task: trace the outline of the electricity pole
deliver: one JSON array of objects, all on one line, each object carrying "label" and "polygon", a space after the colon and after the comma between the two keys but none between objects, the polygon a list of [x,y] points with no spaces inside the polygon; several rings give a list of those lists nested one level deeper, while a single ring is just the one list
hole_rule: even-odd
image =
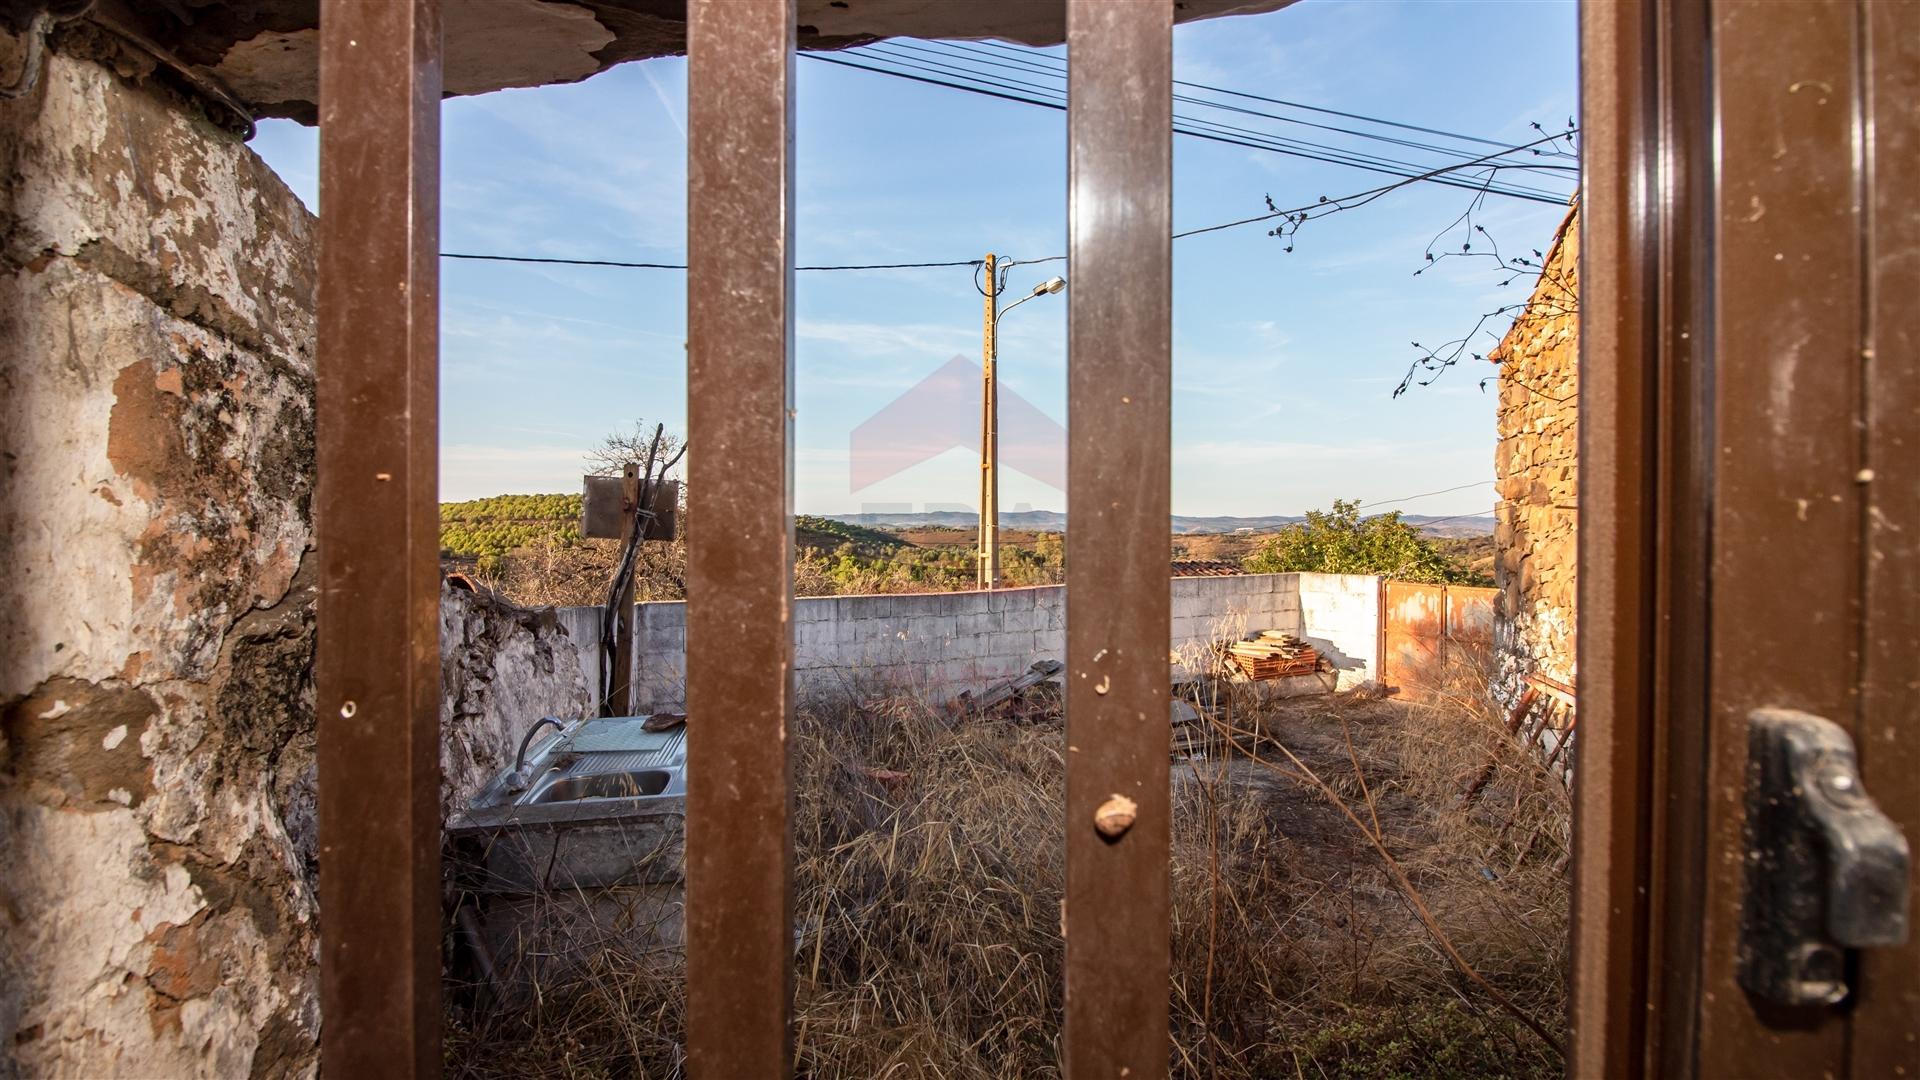
[{"label": "electricity pole", "polygon": [[997,399],[995,364],[997,353],[997,300],[998,286],[995,254],[987,253],[984,261],[986,281],[983,332],[983,377],[979,539],[976,555],[977,564],[976,587],[990,591],[997,587],[999,572],[998,542]]}]

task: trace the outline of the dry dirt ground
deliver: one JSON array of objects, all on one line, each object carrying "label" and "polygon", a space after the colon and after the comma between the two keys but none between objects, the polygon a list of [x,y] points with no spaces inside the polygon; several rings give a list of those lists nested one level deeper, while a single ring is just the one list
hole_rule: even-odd
[{"label": "dry dirt ground", "polygon": [[[1180,1077],[1527,1077],[1559,1075],[1566,937],[1566,794],[1559,781],[1500,745],[1498,719],[1467,696],[1435,706],[1334,696],[1262,704],[1242,686],[1210,703],[1207,753],[1175,762],[1170,1062]],[[1062,729],[1057,700],[1043,695],[982,718],[956,720],[940,708],[886,696],[819,704],[801,715],[796,741],[797,1072],[806,1077],[1059,1077]],[[583,974],[512,1013],[470,1011],[460,987],[450,988],[449,1073],[462,1076],[681,1076],[683,973],[677,954],[596,957]],[[1458,807],[1459,792],[1493,752],[1495,779],[1472,808]]]}]

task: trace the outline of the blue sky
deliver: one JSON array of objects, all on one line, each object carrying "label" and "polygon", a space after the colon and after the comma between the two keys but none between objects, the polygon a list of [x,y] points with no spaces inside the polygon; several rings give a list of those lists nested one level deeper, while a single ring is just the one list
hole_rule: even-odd
[{"label": "blue sky", "polygon": [[[1175,243],[1173,510],[1183,514],[1297,513],[1343,497],[1372,501],[1492,480],[1494,395],[1477,387],[1485,371],[1460,369],[1394,400],[1389,395],[1421,342],[1464,334],[1479,313],[1520,297],[1468,263],[1413,278],[1429,238],[1465,209],[1466,192],[1415,184],[1366,207],[1307,224],[1289,254],[1258,225],[1182,239]],[[671,271],[446,262],[442,282],[442,497],[451,500],[508,492],[578,491],[583,450],[638,416],[684,429],[684,277]],[[797,261],[802,265],[1050,256],[1065,252],[1066,176],[1064,114],[801,59],[797,105]],[[1575,16],[1571,2],[1304,2],[1271,14],[1188,23],[1176,29],[1176,78],[1513,142],[1562,126],[1575,111]],[[443,250],[682,263],[685,244],[685,62],[667,58],[623,65],[580,84],[449,100],[443,108]],[[849,490],[849,431],[954,356],[979,357],[980,301],[967,268],[797,275],[796,502],[802,513],[856,512],[865,504],[976,504],[977,457],[958,447],[857,493]],[[1384,179],[1355,169],[1176,136],[1175,217],[1177,231],[1262,213],[1264,195],[1287,207],[1377,186]],[[1065,311],[1070,291],[1012,311],[1002,326],[1002,382],[1064,421]],[[288,122],[265,122],[253,145],[311,207],[316,205],[316,133]],[[1564,212],[1556,205],[1493,199],[1482,219],[1508,250],[1544,247]],[[1065,508],[1064,494],[1009,467],[1002,482],[1002,507]],[[1399,505],[1420,514],[1486,513],[1494,502],[1490,484]],[[1014,269],[1008,292],[1017,296],[1063,267],[1057,263]]]}]

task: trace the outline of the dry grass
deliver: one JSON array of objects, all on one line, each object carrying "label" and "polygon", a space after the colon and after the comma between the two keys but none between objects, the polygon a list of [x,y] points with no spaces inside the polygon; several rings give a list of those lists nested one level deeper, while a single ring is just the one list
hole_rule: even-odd
[{"label": "dry grass", "polygon": [[[1469,694],[1435,707],[1321,698],[1262,704],[1243,686],[1220,690],[1214,714],[1239,749],[1176,767],[1171,1041],[1175,1075],[1198,1077],[1557,1076],[1557,1054],[1496,998],[1560,1037],[1567,890],[1553,865],[1565,840],[1566,796],[1522,756],[1502,753],[1495,781],[1471,811],[1455,808],[1459,786],[1483,764],[1501,720]],[[960,723],[909,699],[849,700],[803,712],[796,737],[797,1054],[800,1075],[818,1077],[1058,1077],[1062,982],[1062,731],[1056,710],[1035,720],[981,719]],[[449,1042],[449,1072],[465,1076],[679,1076],[683,977],[677,954],[597,956],[520,1011],[458,1015]]]}]

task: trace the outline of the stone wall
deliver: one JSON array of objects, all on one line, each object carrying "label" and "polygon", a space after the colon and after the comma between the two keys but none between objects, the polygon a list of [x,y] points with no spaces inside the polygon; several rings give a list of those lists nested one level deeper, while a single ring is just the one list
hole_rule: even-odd
[{"label": "stone wall", "polygon": [[[313,219],[255,154],[125,57],[114,59],[122,74],[73,53],[87,41],[70,35],[26,96],[0,102],[0,560],[0,882],[0,1075],[278,1077],[312,1072],[316,1039],[310,498],[313,470]],[[0,33],[0,68],[17,72],[21,40]]]},{"label": "stone wall", "polygon": [[511,766],[520,741],[532,723],[547,715],[569,720],[594,714],[582,655],[552,609],[523,609],[466,589],[443,586],[441,613],[442,698],[441,751],[443,820],[468,802],[486,783]]},{"label": "stone wall", "polygon": [[[1023,673],[1037,658],[1064,659],[1066,593],[1063,585],[993,591],[800,598],[795,601],[796,685],[802,694],[887,686],[941,697]],[[1336,663],[1342,688],[1372,676],[1377,647],[1379,579],[1365,576],[1287,573],[1173,579],[1169,651],[1181,655],[1217,637],[1273,628],[1304,636]],[[686,605],[680,601],[637,604],[636,686],[641,710],[684,707]],[[598,700],[599,608],[565,608],[555,613],[579,648],[582,676]]]},{"label": "stone wall", "polygon": [[1526,673],[1538,673],[1571,685],[1575,682],[1575,621],[1577,545],[1578,357],[1578,205],[1568,214],[1554,240],[1527,308],[1489,358],[1499,369],[1498,442],[1496,452],[1497,513],[1495,578],[1499,593],[1496,612],[1497,697],[1512,702]]}]

